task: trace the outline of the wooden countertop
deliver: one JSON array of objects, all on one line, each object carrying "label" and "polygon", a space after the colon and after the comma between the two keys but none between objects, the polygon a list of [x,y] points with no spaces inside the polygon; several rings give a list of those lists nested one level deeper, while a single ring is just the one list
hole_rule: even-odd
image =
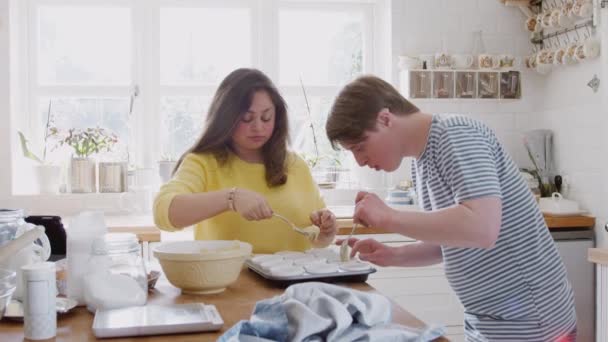
[{"label": "wooden countertop", "polygon": [[[569,216],[553,216],[545,214],[544,217],[548,227],[551,230],[556,230],[568,228],[593,228],[595,225],[595,217],[581,215]],[[353,223],[352,219],[340,218],[338,220],[339,230],[338,235],[349,235]],[[355,234],[368,234],[391,233],[383,229],[366,227],[358,227],[355,232]]]},{"label": "wooden countertop", "polygon": [[589,261],[594,263],[603,265],[608,266],[608,249],[596,248],[590,248],[588,251],[588,259]]},{"label": "wooden countertop", "polygon": [[[200,302],[216,305],[224,321],[224,325],[221,331],[204,333],[154,336],[150,337],[120,338],[109,340],[113,342],[134,341],[166,341],[170,339],[177,341],[214,341],[226,331],[240,320],[249,318],[257,301],[284,293],[284,288],[276,287],[255,274],[251,271],[244,269],[236,283],[227,288],[223,293],[211,295],[181,295],[180,290],[172,286],[162,276],[158,282],[156,288],[149,298],[148,303],[153,304],[162,304]],[[96,341],[91,329],[94,316],[83,307],[79,307],[67,314],[58,316],[58,324],[56,341]],[[6,342],[23,341],[23,323],[3,320],[0,323],[0,341]],[[411,327],[422,328],[425,324],[391,300],[392,304],[393,322]],[[377,291],[367,283],[345,283],[340,284],[357,290],[375,292]],[[448,341],[442,337],[439,341]]]},{"label": "wooden countertop", "polygon": [[[110,232],[132,232],[136,234],[141,241],[150,242],[157,242],[161,241],[161,235],[160,231],[154,224],[151,216],[116,216],[108,215],[106,218],[106,223]],[[567,228],[593,228],[595,225],[595,218],[590,216],[581,215],[569,216],[558,216],[544,215],[545,220],[550,230],[557,230]],[[343,217],[338,219],[339,230],[338,235],[348,235],[352,227],[352,219]],[[390,233],[382,229],[365,227],[358,227],[354,234],[371,234]]]}]

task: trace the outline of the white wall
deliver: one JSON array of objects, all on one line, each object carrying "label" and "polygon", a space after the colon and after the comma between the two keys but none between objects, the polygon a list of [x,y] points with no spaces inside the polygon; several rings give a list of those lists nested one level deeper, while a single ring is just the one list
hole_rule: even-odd
[{"label": "white wall", "polygon": [[[11,136],[9,126],[7,122],[9,118],[10,110],[10,104],[9,100],[10,96],[9,58],[9,13],[9,0],[0,0],[0,121],[4,122],[0,126],[0,137],[7,137]],[[5,165],[0,166],[0,198],[5,197],[9,193],[11,188],[10,178],[10,168]],[[10,149],[10,144],[8,139],[0,139],[0,161],[10,160],[11,156]]]},{"label": "white wall", "polygon": [[[506,7],[497,1],[477,0],[405,0],[393,2],[393,65],[397,66],[397,56],[405,55],[433,54],[445,49],[447,53],[472,53],[474,48],[474,32],[481,30],[485,52],[493,54],[509,54],[520,57],[529,54],[533,48],[528,40],[528,34],[524,28],[524,15],[516,8]],[[424,111],[434,113],[461,113],[480,120],[492,127],[518,165],[530,165],[521,140],[522,132],[527,129],[527,122],[533,114],[533,109],[538,98],[537,93],[544,81],[537,74],[524,69],[522,73],[522,100],[419,100],[412,101]],[[398,71],[395,66],[393,76],[393,83],[398,85]]]},{"label": "white wall", "polygon": [[[608,57],[604,50],[604,61],[598,60],[571,67],[556,70],[546,77],[540,96],[543,100],[538,107],[538,115],[528,122],[529,127],[541,127],[553,130],[555,146],[556,170],[559,174],[567,176],[568,186],[566,196],[576,200],[596,218],[596,235],[598,246],[608,247],[608,233],[602,228],[608,219],[608,213],[605,206],[608,189],[608,126],[606,100],[608,93],[605,82],[608,80],[602,66],[608,62]],[[596,94],[586,85],[596,73],[603,83]]]}]

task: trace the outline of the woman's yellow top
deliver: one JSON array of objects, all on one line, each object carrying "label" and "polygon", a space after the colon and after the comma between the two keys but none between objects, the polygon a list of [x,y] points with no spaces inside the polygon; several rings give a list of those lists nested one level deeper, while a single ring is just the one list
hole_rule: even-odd
[{"label": "woman's yellow top", "polygon": [[[263,164],[246,162],[232,153],[225,164],[220,164],[211,153],[199,154],[190,153],[185,158],[172,179],[162,186],[154,202],[154,214],[155,224],[160,228],[167,231],[177,230],[168,219],[169,207],[175,195],[215,191],[234,187],[246,189],[259,193],[266,198],[273,211],[286,217],[298,226],[303,227],[311,225],[310,214],[314,211],[324,208],[325,204],[305,162],[293,152],[287,155],[287,182],[280,186],[270,188],[265,181],[265,168]],[[258,221],[247,221],[236,212],[227,211],[198,223],[195,227],[194,238],[201,240],[239,240],[252,244],[254,253],[272,253],[283,250],[301,251],[311,248],[311,244],[305,236],[295,232],[284,222],[276,218]]]}]

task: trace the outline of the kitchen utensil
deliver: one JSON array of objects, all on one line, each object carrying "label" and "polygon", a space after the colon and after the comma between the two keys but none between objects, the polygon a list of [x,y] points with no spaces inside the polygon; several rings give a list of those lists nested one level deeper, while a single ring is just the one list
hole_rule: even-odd
[{"label": "kitchen utensil", "polygon": [[557,192],[561,193],[562,183],[562,177],[560,175],[556,175],[554,178],[554,182],[556,189]]},{"label": "kitchen utensil", "polygon": [[179,241],[163,243],[154,249],[153,254],[158,260],[166,277],[171,284],[181,289],[183,293],[196,294],[210,294],[222,292],[228,286],[237,280],[245,260],[251,256],[252,248],[250,244],[239,241],[213,240],[197,240],[195,241]]},{"label": "kitchen utensil", "polygon": [[348,237],[346,239],[342,241],[340,248],[340,261],[345,262],[349,261],[350,257],[349,250],[348,241],[352,236],[354,232],[358,225],[357,223],[354,223],[350,233]]},{"label": "kitchen utensil", "polygon": [[295,224],[285,217],[279,214],[273,213],[273,216],[278,218],[282,220],[289,225],[295,231],[308,237],[309,240],[314,241],[318,237],[319,233],[320,232],[318,227],[314,226],[309,226],[305,228],[300,228],[295,225]]}]

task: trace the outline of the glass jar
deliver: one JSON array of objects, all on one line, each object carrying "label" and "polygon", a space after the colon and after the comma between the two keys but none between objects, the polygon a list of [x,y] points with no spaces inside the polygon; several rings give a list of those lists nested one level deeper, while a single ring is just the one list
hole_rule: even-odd
[{"label": "glass jar", "polygon": [[139,243],[135,234],[129,233],[108,233],[95,239],[92,245],[91,254],[87,266],[87,271],[84,276],[84,298],[88,308],[92,313],[97,309],[115,309],[124,307],[144,305],[147,300],[147,275],[142,257]]},{"label": "glass jar", "polygon": [[17,231],[19,227],[26,224],[24,220],[24,213],[22,209],[0,209],[0,246],[4,245],[15,238]]},{"label": "glass jar", "polygon": [[[50,243],[45,233],[35,240],[25,245],[9,257],[4,260],[0,261],[0,268],[16,271],[17,287],[12,297],[21,301],[23,293],[21,267],[28,264],[46,261],[49,257],[51,252]],[[20,209],[0,209],[0,246],[4,246],[14,240],[19,238],[28,231],[38,227],[29,223],[24,220],[24,210]]]}]

